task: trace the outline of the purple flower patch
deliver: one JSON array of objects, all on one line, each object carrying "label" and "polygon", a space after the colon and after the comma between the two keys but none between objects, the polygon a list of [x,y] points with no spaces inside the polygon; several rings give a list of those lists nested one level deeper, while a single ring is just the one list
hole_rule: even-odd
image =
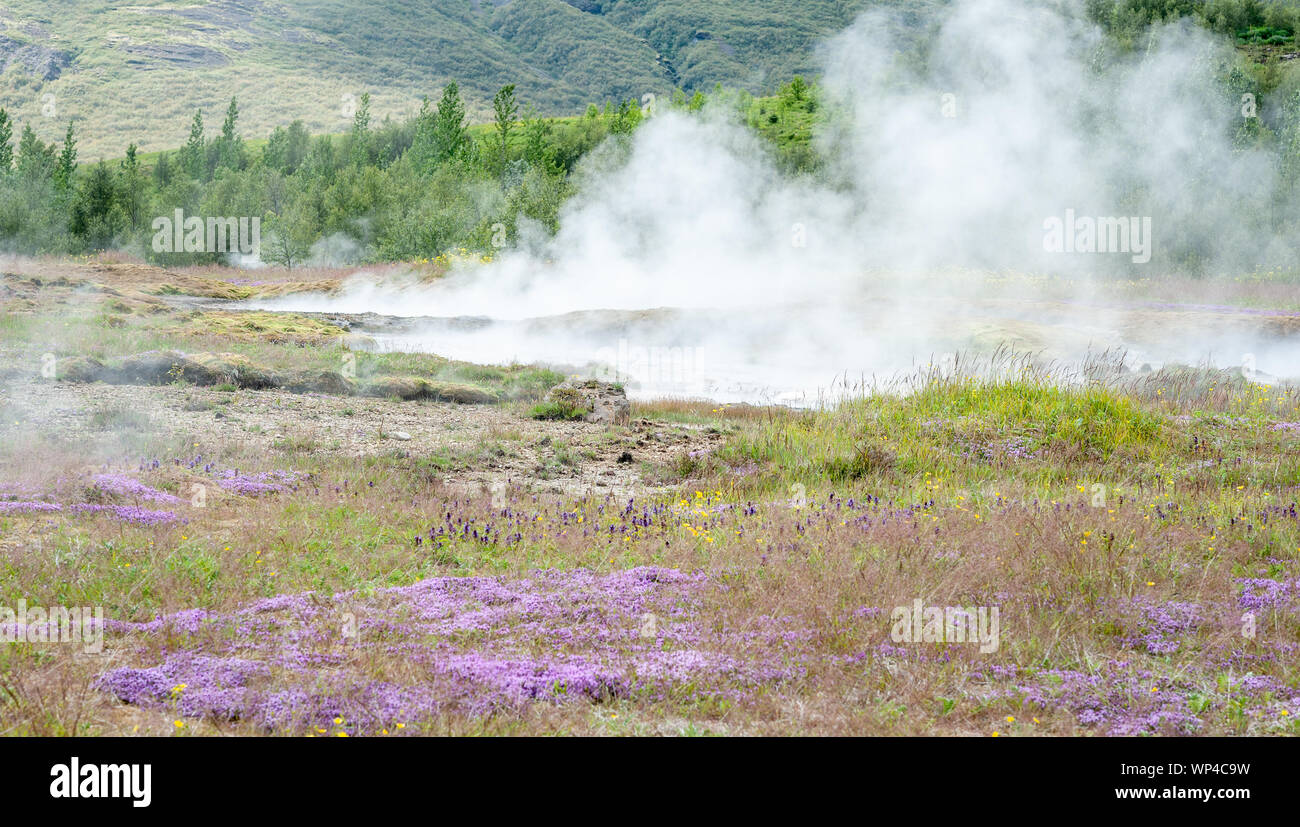
[{"label": "purple flower patch", "polygon": [[244,474],[236,470],[229,469],[218,475],[218,485],[228,491],[247,496],[259,496],[265,494],[295,490],[304,475],[289,471],[275,471]]},{"label": "purple flower patch", "polygon": [[123,496],[163,503],[181,503],[180,498],[145,485],[134,479],[122,474],[99,474],[92,478],[96,488],[109,495]]},{"label": "purple flower patch", "polygon": [[146,509],[138,506],[128,506],[93,504],[74,504],[68,508],[72,513],[85,513],[106,515],[121,522],[147,526],[152,526],[182,522],[184,521],[173,512]]},{"label": "purple flower patch", "polygon": [[62,505],[55,503],[32,501],[0,501],[0,514],[35,513],[41,513],[58,512],[62,510]]},{"label": "purple flower patch", "polygon": [[1127,645],[1144,649],[1151,654],[1169,654],[1178,651],[1185,637],[1195,632],[1202,625],[1201,607],[1196,604],[1172,602],[1140,606],[1141,619],[1138,635],[1125,639]]},{"label": "purple flower patch", "polygon": [[1241,608],[1252,611],[1283,610],[1294,605],[1300,594],[1300,579],[1288,581],[1280,581],[1264,578],[1240,578],[1235,581],[1242,587],[1242,592],[1237,601]]},{"label": "purple flower patch", "polygon": [[810,634],[791,618],[756,618],[741,631],[700,622],[696,616],[711,585],[703,575],[646,567],[603,575],[582,571],[540,571],[517,581],[488,577],[439,577],[362,596],[355,591],[324,597],[308,594],[279,595],[224,615],[193,610],[143,623],[109,623],[113,631],[180,642],[159,665],[117,668],[101,675],[98,686],[125,702],[153,707],[175,705],[183,716],[250,720],[273,732],[327,726],[340,717],[358,733],[451,711],[486,716],[536,703],[597,702],[624,697],[717,696],[740,699],[752,688],[801,676]]}]

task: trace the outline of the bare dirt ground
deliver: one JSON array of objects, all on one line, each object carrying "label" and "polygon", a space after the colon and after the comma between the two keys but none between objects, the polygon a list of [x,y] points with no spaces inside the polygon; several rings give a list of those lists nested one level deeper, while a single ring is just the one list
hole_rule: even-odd
[{"label": "bare dirt ground", "polygon": [[[171,270],[151,265],[119,253],[104,253],[91,258],[35,257],[0,254],[0,272],[41,280],[43,288],[96,286],[136,297],[158,293],[224,299],[244,298],[251,294],[272,295],[298,291],[332,291],[359,268],[272,268],[250,271],[221,266],[191,267]],[[395,264],[365,268],[379,276],[389,272],[413,273],[437,272],[431,269]]]},{"label": "bare dirt ground", "polygon": [[[489,489],[497,483],[526,487],[535,492],[619,494],[656,490],[655,471],[684,455],[709,449],[724,438],[719,429],[693,424],[670,424],[635,418],[627,428],[580,422],[539,421],[528,418],[520,406],[480,405],[300,394],[281,391],[225,391],[199,387],[90,385],[61,382],[34,382],[14,385],[0,391],[9,407],[41,409],[40,429],[45,437],[80,444],[117,440],[119,435],[97,423],[106,413],[132,411],[145,419],[135,425],[162,437],[187,442],[197,454],[230,451],[245,455],[296,455],[305,458],[361,458],[399,452],[415,458],[429,458],[447,486]],[[0,440],[20,440],[21,425],[9,419],[0,426]]]}]

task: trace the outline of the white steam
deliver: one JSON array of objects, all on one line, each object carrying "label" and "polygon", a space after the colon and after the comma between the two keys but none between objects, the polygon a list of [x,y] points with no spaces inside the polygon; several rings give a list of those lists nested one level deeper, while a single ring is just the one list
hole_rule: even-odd
[{"label": "white steam", "polygon": [[[822,102],[834,113],[818,140],[830,167],[815,178],[782,175],[762,140],[718,110],[696,117],[665,111],[640,128],[626,150],[610,144],[587,160],[579,193],[565,208],[556,237],[524,244],[486,266],[462,267],[434,286],[356,281],[335,297],[285,297],[263,307],[435,318],[379,338],[383,346],[488,362],[602,363],[632,380],[640,395],[698,394],[717,399],[810,400],[832,387],[909,368],[955,350],[987,348],[1004,341],[1066,359],[1108,347],[1128,347],[1136,362],[1213,360],[1238,366],[1247,353],[1264,372],[1283,373],[1300,364],[1297,341],[1267,341],[1240,319],[1184,313],[1182,329],[1152,333],[1153,319],[1114,308],[1108,278],[1178,273],[1192,258],[1210,274],[1247,272],[1262,260],[1296,266],[1295,241],[1268,229],[1276,224],[1266,204],[1277,186],[1275,160],[1263,151],[1235,149],[1230,136],[1243,117],[1239,102],[1215,80],[1232,50],[1190,24],[1157,27],[1138,56],[1106,58],[1103,36],[1070,4],[1007,0],[958,0],[929,42],[925,71],[899,56],[906,32],[888,12],[870,12],[823,46]],[[1068,212],[1082,217],[1150,220],[1150,264],[1136,266],[1128,252],[1052,252],[1044,249],[1045,223]],[[1067,289],[1049,279],[988,279],[988,272],[1072,276]],[[469,326],[435,319],[485,317],[495,322]]]}]

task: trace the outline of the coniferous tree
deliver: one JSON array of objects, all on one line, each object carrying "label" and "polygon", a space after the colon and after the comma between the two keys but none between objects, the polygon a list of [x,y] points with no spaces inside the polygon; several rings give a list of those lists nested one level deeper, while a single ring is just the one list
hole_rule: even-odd
[{"label": "coniferous tree", "polygon": [[69,229],[93,249],[102,249],[112,244],[118,229],[117,194],[112,174],[106,164],[101,160],[86,177],[72,205]]},{"label": "coniferous tree", "polygon": [[47,145],[37,137],[29,124],[25,124],[18,146],[17,171],[23,177],[30,180],[41,180],[49,178],[52,174],[55,166],[54,145]]},{"label": "coniferous tree", "polygon": [[421,107],[414,120],[412,144],[409,150],[410,159],[413,167],[418,173],[427,174],[435,164],[435,139],[434,135],[435,115],[431,109],[428,96],[423,96]]},{"label": "coniferous tree", "polygon": [[77,154],[73,122],[69,121],[62,149],[55,167],[53,177],[56,184],[62,189],[66,189],[71,182],[77,166],[76,160]]},{"label": "coniferous tree", "polygon": [[136,145],[132,143],[127,147],[126,157],[121,166],[120,202],[130,231],[135,232],[139,227],[142,215],[145,186],[145,180],[142,174]]},{"label": "coniferous tree", "polygon": [[186,143],[180,150],[180,164],[186,175],[193,179],[200,180],[205,179],[206,162],[204,130],[201,110],[198,110],[193,120],[189,137]]},{"label": "coniferous tree", "polygon": [[263,166],[271,170],[283,171],[286,163],[288,147],[288,133],[283,127],[277,126],[271,133],[263,147],[262,160]]},{"label": "coniferous tree", "polygon": [[12,169],[14,157],[14,152],[12,144],[13,130],[12,122],[4,109],[0,107],[0,175],[7,175]]},{"label": "coniferous tree", "polygon": [[222,133],[218,143],[217,160],[217,166],[222,168],[238,170],[243,168],[245,159],[243,143],[236,130],[238,118],[238,107],[236,98],[232,96],[222,128]]}]

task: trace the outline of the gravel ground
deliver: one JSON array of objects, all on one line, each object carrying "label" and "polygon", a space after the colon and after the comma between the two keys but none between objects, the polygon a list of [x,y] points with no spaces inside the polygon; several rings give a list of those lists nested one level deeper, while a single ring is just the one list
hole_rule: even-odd
[{"label": "gravel ground", "polygon": [[529,419],[520,405],[478,405],[301,394],[279,391],[220,391],[202,387],[90,385],[47,381],[22,381],[0,386],[0,441],[18,445],[35,436],[84,448],[89,456],[110,454],[115,444],[128,444],[123,431],[191,444],[196,453],[234,452],[251,456],[270,455],[269,466],[282,465],[287,455],[345,459],[403,452],[417,458],[440,458],[445,466],[443,482],[451,486],[489,487],[498,482],[532,486],[534,491],[635,493],[657,488],[645,474],[689,452],[705,450],[721,441],[722,433],[700,426],[634,420],[629,427]]}]

